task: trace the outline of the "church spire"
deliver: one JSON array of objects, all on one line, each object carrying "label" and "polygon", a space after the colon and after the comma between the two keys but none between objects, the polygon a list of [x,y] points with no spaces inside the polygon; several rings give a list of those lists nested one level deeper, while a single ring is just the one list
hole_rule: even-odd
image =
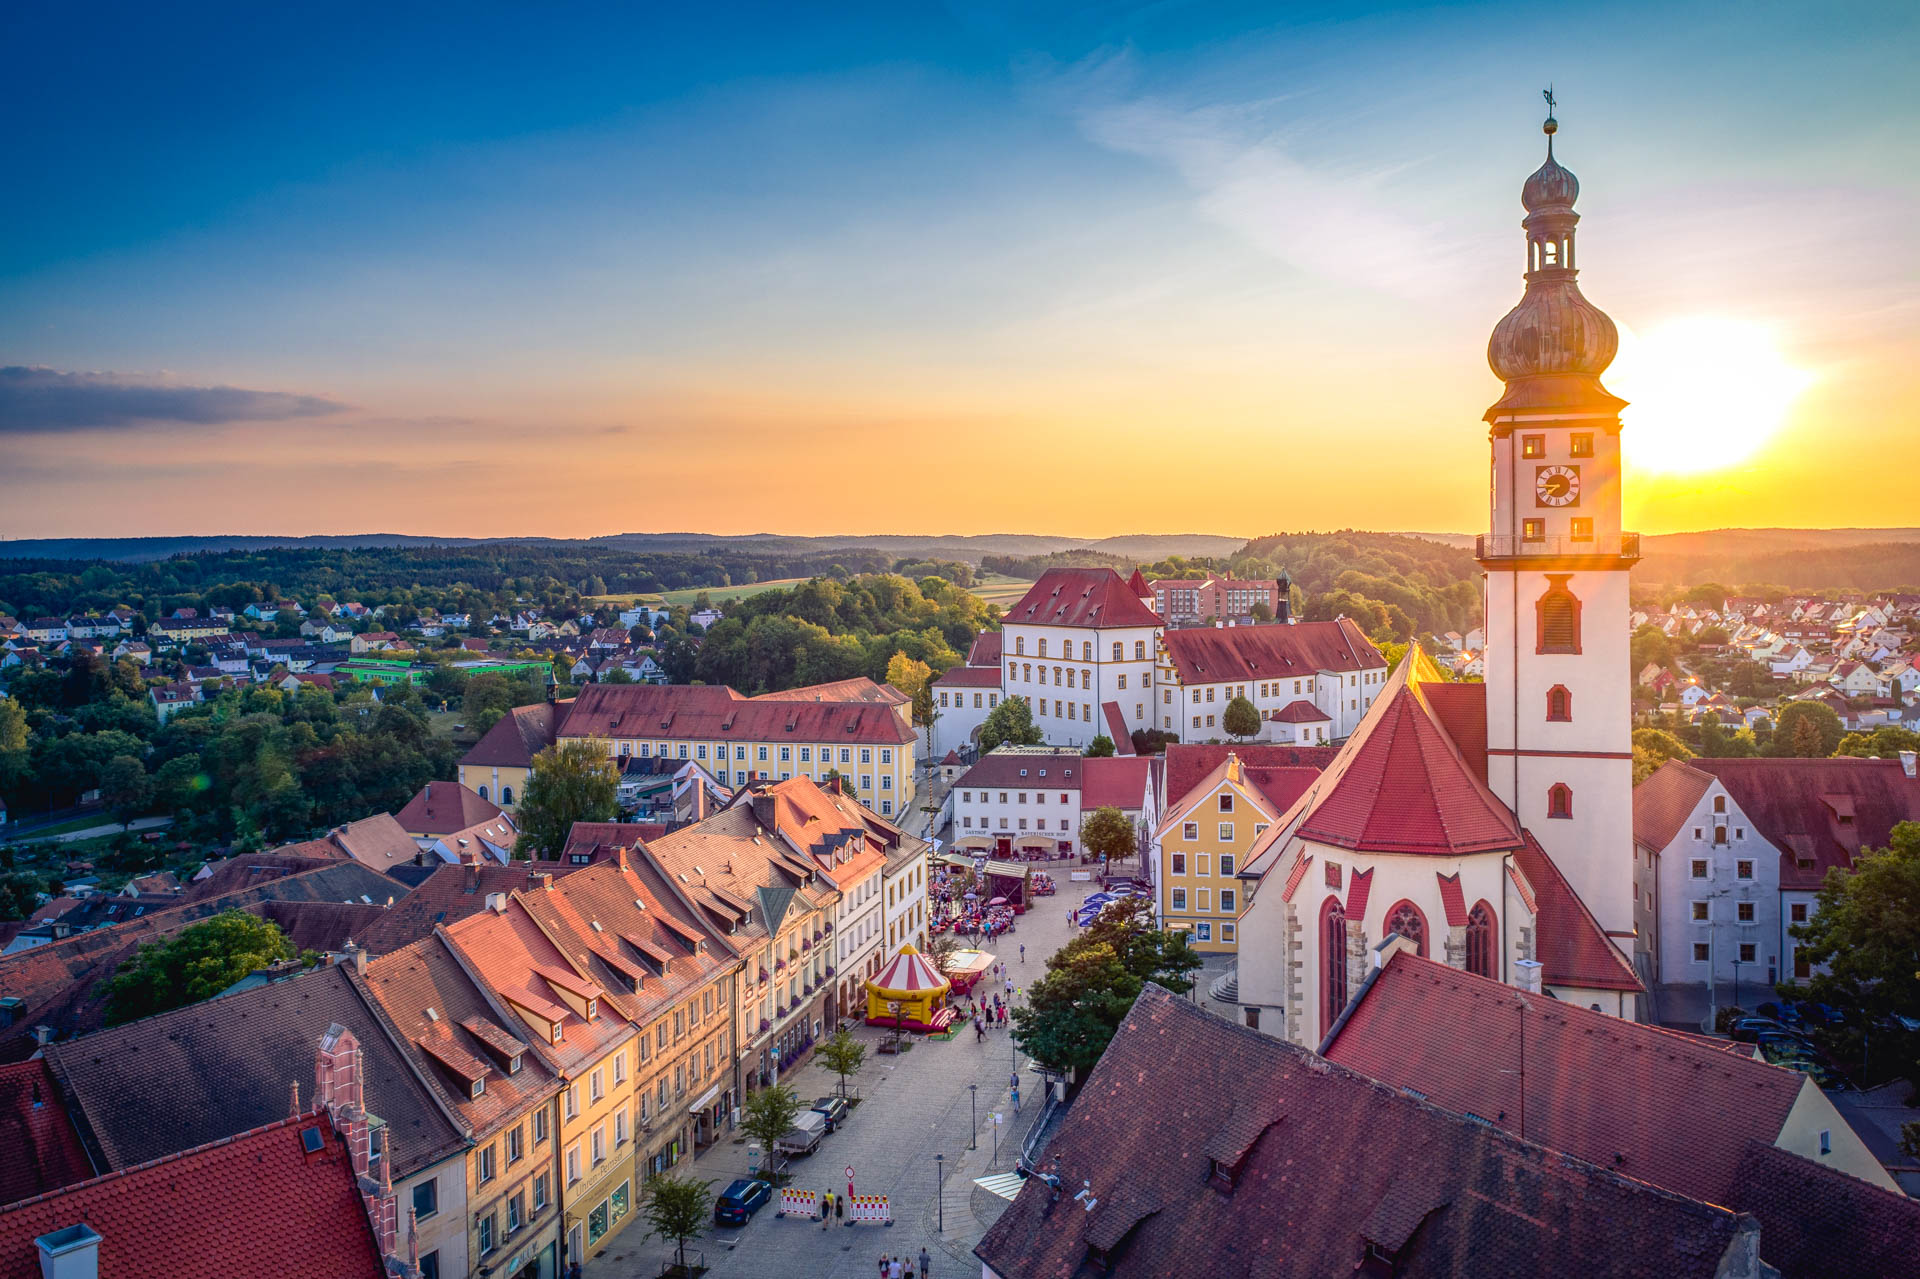
[{"label": "church spire", "polygon": [[1551,113],[1556,101],[1550,88],[1544,92],[1550,111],[1542,127],[1547,139],[1547,158],[1525,183],[1520,197],[1527,214],[1522,223],[1526,239],[1526,291],[1520,303],[1495,327],[1488,348],[1489,364],[1507,384],[1506,395],[1488,411],[1487,420],[1522,409],[1597,409],[1618,411],[1625,403],[1608,393],[1598,380],[1617,352],[1618,332],[1609,317],[1582,296],[1576,282],[1577,177],[1557,161],[1552,148],[1559,124]]}]

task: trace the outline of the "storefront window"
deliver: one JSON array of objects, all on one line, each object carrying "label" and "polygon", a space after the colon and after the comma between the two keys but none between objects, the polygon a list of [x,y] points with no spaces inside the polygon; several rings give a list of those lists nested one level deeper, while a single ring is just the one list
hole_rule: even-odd
[{"label": "storefront window", "polygon": [[616,1225],[630,1211],[630,1183],[624,1181],[613,1193],[610,1199],[611,1215],[611,1222]]},{"label": "storefront window", "polygon": [[588,1246],[590,1247],[600,1239],[605,1236],[609,1228],[609,1201],[604,1201],[589,1212],[588,1220]]}]

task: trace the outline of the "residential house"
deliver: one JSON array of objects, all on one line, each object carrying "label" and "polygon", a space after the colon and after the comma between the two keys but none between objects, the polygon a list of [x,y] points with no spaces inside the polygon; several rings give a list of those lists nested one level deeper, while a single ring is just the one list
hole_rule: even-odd
[{"label": "residential house", "polygon": [[200,701],[200,690],[196,685],[189,683],[175,683],[150,687],[149,696],[159,721],[162,725],[179,712],[198,705]]},{"label": "residential house", "polygon": [[399,648],[403,646],[399,635],[391,631],[369,631],[351,636],[350,652],[355,655]]},{"label": "residential house", "polygon": [[954,783],[957,793],[954,803],[955,847],[1006,857],[1016,852],[1072,855],[1077,850],[1087,761],[1076,750],[1004,745],[983,756]]},{"label": "residential house", "polygon": [[1285,585],[1275,581],[1241,581],[1208,573],[1204,578],[1154,580],[1149,585],[1154,608],[1166,626],[1184,626],[1226,620],[1251,619],[1256,608],[1264,608],[1267,620],[1286,617],[1283,608]]},{"label": "residential house", "polygon": [[395,817],[397,824],[418,842],[421,851],[444,862],[510,862],[519,831],[505,811],[458,782],[433,781],[426,784]]},{"label": "residential house", "polygon": [[573,703],[569,700],[561,703],[546,702],[515,708],[498,719],[458,763],[457,780],[484,799],[491,800],[503,809],[511,810],[519,795],[523,795],[535,755],[555,742],[557,726]]}]

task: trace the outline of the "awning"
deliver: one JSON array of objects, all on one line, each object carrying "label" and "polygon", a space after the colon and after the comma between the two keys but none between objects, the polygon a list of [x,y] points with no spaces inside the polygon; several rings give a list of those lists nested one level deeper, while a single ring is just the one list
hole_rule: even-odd
[{"label": "awning", "polygon": [[974,1184],[1009,1201],[1015,1200],[1026,1179],[1015,1173],[1003,1173],[974,1179]]},{"label": "awning", "polygon": [[719,1095],[720,1086],[717,1082],[688,1106],[688,1113],[696,1113],[702,1111],[713,1103]]}]

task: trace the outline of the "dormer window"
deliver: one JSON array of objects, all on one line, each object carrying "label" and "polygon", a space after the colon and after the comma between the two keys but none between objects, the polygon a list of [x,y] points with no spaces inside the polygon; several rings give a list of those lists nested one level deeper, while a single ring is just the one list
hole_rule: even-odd
[{"label": "dormer window", "polygon": [[595,1019],[597,1008],[597,1000],[593,998],[589,998],[586,1002],[585,1016],[586,1020],[591,1021]]},{"label": "dormer window", "polygon": [[480,1076],[472,1079],[470,1090],[470,1097],[477,1098],[481,1096],[485,1090],[485,1076]]},{"label": "dormer window", "polygon": [[522,1054],[514,1054],[508,1059],[506,1070],[509,1075],[517,1074],[521,1068],[522,1060]]}]

